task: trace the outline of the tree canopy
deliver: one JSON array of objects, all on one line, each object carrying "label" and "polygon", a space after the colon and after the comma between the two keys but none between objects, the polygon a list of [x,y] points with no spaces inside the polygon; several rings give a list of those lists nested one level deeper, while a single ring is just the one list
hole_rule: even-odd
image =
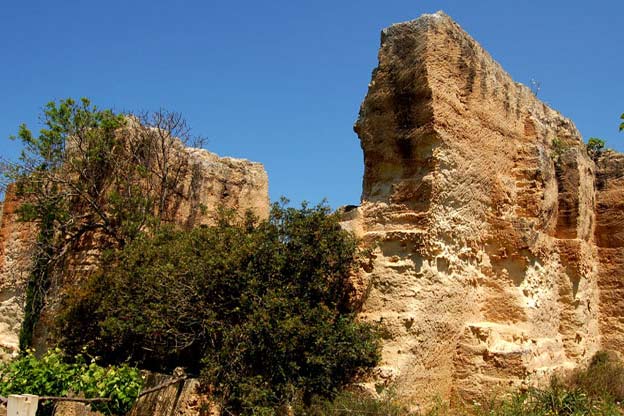
[{"label": "tree canopy", "polygon": [[24,349],[30,346],[35,325],[45,302],[45,294],[51,284],[52,274],[62,272],[65,256],[84,241],[97,235],[99,248],[122,247],[148,229],[155,230],[161,223],[169,221],[175,199],[187,197],[181,181],[189,170],[188,159],[180,156],[180,149],[186,144],[195,144],[196,140],[190,135],[188,126],[179,114],[163,111],[141,114],[116,114],[111,109],[100,110],[86,98],[76,101],[71,98],[46,104],[41,118],[43,127],[37,136],[25,125],[20,126],[18,134],[11,138],[22,141],[23,149],[16,163],[5,163],[2,172],[5,182],[13,183],[15,193],[19,200],[19,219],[37,224],[39,229],[32,270],[28,285],[24,320],[20,336],[20,346]]},{"label": "tree canopy", "polygon": [[357,255],[356,242],[352,236],[341,229],[336,216],[325,206],[290,208],[274,205],[269,220],[260,222],[249,216],[242,224],[225,214],[216,227],[201,227],[184,233],[165,226],[153,235],[139,238],[109,257],[102,272],[90,279],[87,286],[76,290],[66,301],[66,309],[59,322],[64,348],[73,353],[83,348],[110,363],[130,361],[151,369],[165,371],[180,365],[201,374],[204,384],[222,403],[224,410],[236,414],[256,414],[299,399],[306,401],[316,395],[331,397],[343,386],[375,365],[379,358],[379,343],[376,331],[371,325],[357,321],[349,301],[351,290],[349,280]]}]

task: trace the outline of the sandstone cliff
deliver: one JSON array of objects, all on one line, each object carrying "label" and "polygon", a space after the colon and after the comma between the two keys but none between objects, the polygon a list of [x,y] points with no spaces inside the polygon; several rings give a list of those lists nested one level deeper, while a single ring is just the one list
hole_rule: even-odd
[{"label": "sandstone cliff", "polygon": [[597,161],[596,192],[596,219],[595,238],[598,254],[598,263],[600,306],[599,322],[603,348],[624,353],[624,195],[624,155],[608,151]]},{"label": "sandstone cliff", "polygon": [[[190,226],[212,223],[218,207],[231,208],[242,214],[249,209],[263,219],[268,216],[269,206],[267,174],[261,164],[241,159],[223,158],[202,149],[180,147],[179,157],[187,158],[189,162],[188,174],[180,180],[186,197],[177,199],[173,205],[172,219],[179,225]],[[24,314],[25,293],[29,276],[33,246],[38,232],[34,224],[18,222],[16,210],[19,203],[10,187],[6,193],[3,212],[0,222],[0,362],[17,352],[19,331]],[[49,328],[54,318],[54,305],[64,288],[93,270],[99,260],[101,242],[97,235],[86,235],[67,261],[63,275],[53,283],[48,298],[48,305],[43,311],[35,332],[35,345],[38,349],[45,348]]]},{"label": "sandstone cliff", "polygon": [[32,248],[36,238],[36,228],[31,224],[23,223],[18,221],[16,210],[19,205],[19,201],[15,197],[12,187],[9,187],[6,192],[2,214],[0,218],[0,362],[5,361],[18,352],[19,347],[18,336],[22,321],[26,285],[31,263]]},{"label": "sandstone cliff", "polygon": [[[345,212],[344,227],[353,230],[373,251],[373,259],[357,277],[362,294],[368,294],[362,310],[362,318],[381,323],[384,330],[383,362],[373,382],[380,388],[392,386],[404,401],[415,405],[429,403],[435,397],[469,401],[496,391],[546,381],[553,372],[570,369],[589,359],[599,348],[624,352],[624,155],[607,151],[595,162],[588,157],[581,137],[572,122],[537,99],[527,87],[517,83],[468,35],[446,15],[439,13],[389,27],[382,34],[379,60],[355,126],[364,154],[365,169],[361,207]],[[195,168],[184,184],[194,197],[177,204],[175,222],[186,225],[210,223],[211,213],[220,204],[241,210],[250,208],[263,218],[268,214],[267,177],[261,165],[245,161],[221,158],[200,149],[184,150]],[[18,202],[8,191],[0,226],[0,360],[16,348],[34,229],[16,221],[15,210]],[[98,250],[75,260],[74,273],[88,269]],[[160,403],[151,400],[145,414]],[[174,393],[165,400],[178,400]]]},{"label": "sandstone cliff", "polygon": [[538,100],[528,88],[513,81],[482,47],[442,12],[389,27],[382,32],[379,60],[355,126],[364,154],[365,169],[361,207],[348,213],[345,224],[375,248],[372,267],[358,278],[370,294],[364,305],[363,318],[382,323],[386,337],[377,384],[395,386],[400,397],[410,403],[423,403],[436,397],[470,400],[498,389],[543,381],[555,371],[574,367],[603,346],[622,350],[624,315],[620,285],[624,242],[622,235],[622,156],[612,157],[600,167],[597,227],[596,222],[596,169],[573,123]]}]

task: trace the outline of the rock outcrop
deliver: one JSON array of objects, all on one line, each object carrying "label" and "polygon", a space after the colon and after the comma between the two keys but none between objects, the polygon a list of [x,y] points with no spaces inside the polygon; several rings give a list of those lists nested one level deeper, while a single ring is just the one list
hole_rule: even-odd
[{"label": "rock outcrop", "polygon": [[553,372],[575,367],[603,346],[624,351],[624,290],[620,286],[624,249],[622,193],[622,156],[611,157],[601,165],[598,180],[598,222],[596,226],[596,169],[573,123],[537,99],[530,89],[514,81],[482,47],[442,12],[389,27],[382,32],[379,60],[355,126],[364,154],[365,167],[361,207],[346,214],[345,226],[360,235],[365,243],[375,247],[372,266],[359,277],[368,294],[362,314],[365,319],[382,323],[385,335],[382,364],[376,382],[381,385],[392,385],[407,403],[425,403],[437,396],[469,401],[499,389],[545,381]]},{"label": "rock outcrop", "polygon": [[[172,219],[176,224],[189,227],[213,222],[218,208],[223,207],[233,209],[241,215],[249,209],[261,218],[266,218],[269,212],[268,179],[262,164],[241,159],[223,158],[202,149],[180,147],[180,156],[189,160],[188,174],[181,179],[184,198],[178,198],[173,205]],[[17,353],[19,332],[24,313],[25,297],[33,250],[37,235],[37,228],[31,223],[19,222],[16,210],[20,202],[10,186],[6,193],[3,212],[0,222],[0,362]],[[48,298],[48,305],[42,312],[39,323],[35,329],[35,345],[37,349],[45,348],[50,326],[55,314],[54,306],[64,286],[84,277],[97,266],[101,249],[97,235],[86,235],[81,244],[66,261],[63,277],[52,285]]]},{"label": "rock outcrop", "polygon": [[37,232],[35,225],[18,221],[18,215],[16,211],[20,202],[16,197],[12,185],[6,191],[0,222],[0,362],[5,361],[18,352],[19,345],[18,336],[23,318],[26,285],[31,265],[33,246],[36,240]]},{"label": "rock outcrop", "polygon": [[[515,387],[546,382],[554,372],[569,370],[588,360],[598,349],[624,351],[624,155],[609,151],[591,160],[575,124],[537,99],[527,87],[515,82],[483,48],[444,13],[436,13],[383,30],[378,64],[355,126],[363,150],[365,167],[361,206],[344,209],[344,227],[355,232],[372,251],[371,260],[356,278],[363,299],[362,318],[382,324],[384,338],[383,361],[374,380],[377,390],[391,386],[404,402],[418,406],[436,398],[470,401]],[[219,157],[203,150],[185,148],[184,152],[194,167],[183,182],[191,197],[176,204],[175,222],[187,226],[210,223],[215,208],[222,205],[266,217],[269,209],[267,176],[261,164]],[[17,201],[9,188],[0,223],[0,361],[16,351],[32,245],[37,235],[33,226],[16,221]],[[189,381],[143,399],[133,411],[135,415],[168,412],[196,414],[198,408],[207,406],[195,392],[196,385]],[[90,269],[98,255],[97,246],[76,256],[73,273]]]},{"label": "rock outcrop", "polygon": [[597,162],[596,193],[596,217],[595,238],[598,254],[598,283],[600,291],[600,311],[599,320],[603,348],[624,353],[624,203],[624,155],[609,151],[600,157]]}]

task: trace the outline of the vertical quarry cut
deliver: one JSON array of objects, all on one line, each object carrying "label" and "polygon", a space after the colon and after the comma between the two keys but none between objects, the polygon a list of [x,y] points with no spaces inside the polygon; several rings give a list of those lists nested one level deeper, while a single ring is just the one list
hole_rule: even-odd
[{"label": "vertical quarry cut", "polygon": [[[601,336],[610,347],[622,349],[620,333],[605,336],[606,326],[624,329],[623,289],[602,297],[600,287],[620,287],[622,250],[622,234],[593,238],[596,225],[596,164],[588,156],[580,135],[572,122],[537,99],[527,87],[515,82],[487,52],[446,15],[441,12],[389,27],[382,32],[379,60],[355,126],[363,150],[365,167],[361,206],[345,219],[345,226],[361,236],[365,244],[374,247],[372,266],[358,276],[367,295],[362,317],[382,324],[384,336],[383,359],[376,378],[377,387],[393,386],[406,403],[423,403],[437,397],[472,400],[497,390],[546,381],[553,372],[573,368],[591,357],[601,346]],[[597,226],[605,236],[622,215],[621,192],[610,188],[619,185],[605,163]],[[599,262],[612,264],[613,271],[598,266]]]}]

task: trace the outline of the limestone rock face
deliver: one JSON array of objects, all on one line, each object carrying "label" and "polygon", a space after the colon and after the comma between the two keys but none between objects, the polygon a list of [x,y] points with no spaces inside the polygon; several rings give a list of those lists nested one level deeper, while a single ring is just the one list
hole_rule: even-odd
[{"label": "limestone rock face", "polygon": [[269,212],[268,179],[263,164],[246,160],[219,156],[203,149],[187,148],[186,152],[191,161],[192,170],[196,174],[187,178],[186,184],[192,197],[187,201],[182,201],[176,213],[176,221],[190,225],[209,224],[214,221],[214,215],[219,207],[231,208],[242,214],[249,210],[261,218],[268,218]]},{"label": "limestone rock face", "polygon": [[37,231],[34,225],[17,221],[16,210],[19,206],[19,202],[16,198],[12,187],[8,186],[0,219],[0,362],[5,361],[17,354],[19,347],[18,336],[23,317],[23,306],[25,299],[25,290],[31,263],[33,245],[36,240]]},{"label": "limestone rock face", "polygon": [[[249,209],[261,218],[266,218],[269,212],[268,179],[262,164],[240,159],[221,157],[202,149],[181,148],[179,157],[188,158],[190,167],[187,174],[181,182],[188,197],[177,200],[173,208],[172,218],[178,225],[191,226],[213,223],[218,207],[232,208],[242,215]],[[33,249],[37,234],[37,227],[33,224],[19,223],[16,210],[20,202],[10,187],[6,193],[3,212],[0,222],[0,361],[6,360],[18,350],[18,336],[24,313],[25,296]],[[37,350],[44,350],[49,336],[48,332],[55,315],[55,306],[65,286],[85,277],[98,266],[102,245],[101,235],[87,235],[78,247],[66,261],[62,278],[53,282],[48,294],[47,304],[35,329],[34,339]]]},{"label": "limestone rock face", "polygon": [[[573,367],[590,357],[600,346],[601,323],[598,268],[599,256],[611,256],[624,263],[624,233],[610,233],[603,245],[613,251],[599,253],[594,243],[595,211],[595,168],[573,123],[537,99],[527,87],[514,82],[481,46],[442,12],[389,27],[382,32],[379,60],[355,126],[364,154],[365,169],[361,207],[348,213],[345,225],[375,249],[372,267],[358,278],[368,294],[361,316],[384,325],[383,361],[376,383],[393,386],[407,403],[424,403],[436,396],[472,400],[494,390],[543,381],[555,371]],[[621,185],[606,165],[614,167],[615,162],[604,163],[604,212],[597,227],[623,226]],[[619,313],[611,311],[613,321],[624,332],[624,309],[616,303]],[[617,333],[609,345],[619,346]],[[624,300],[624,285],[617,297]],[[603,278],[601,285],[614,284]]]},{"label": "limestone rock face", "polygon": [[595,239],[597,247],[599,263],[598,267],[600,295],[600,326],[603,348],[621,352],[624,352],[624,207],[624,155],[613,152],[607,152],[597,161],[596,198],[596,218]]}]

